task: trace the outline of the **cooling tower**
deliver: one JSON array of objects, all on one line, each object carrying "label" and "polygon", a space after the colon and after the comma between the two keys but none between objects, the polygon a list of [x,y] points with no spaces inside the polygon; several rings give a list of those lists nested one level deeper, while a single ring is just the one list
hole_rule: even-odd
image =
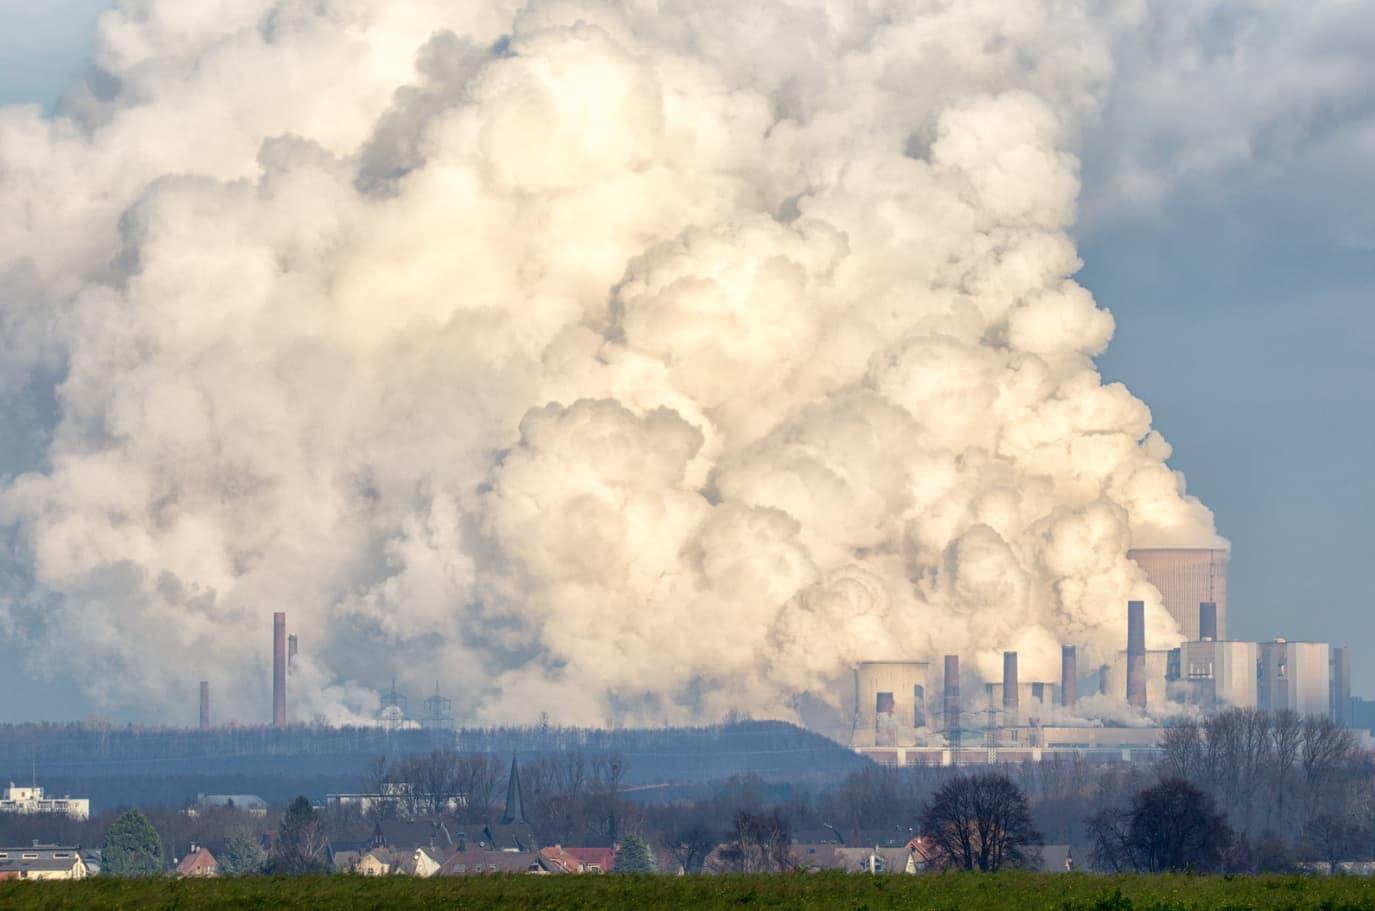
[{"label": "cooling tower", "polygon": [[287,722],[286,701],[286,687],[287,683],[286,668],[287,663],[286,628],[286,613],[276,611],[273,615],[273,725],[277,727],[285,727]]},{"label": "cooling tower", "polygon": [[1147,703],[1147,688],[1145,670],[1144,601],[1128,601],[1128,631],[1127,654],[1126,694],[1129,705],[1144,710]]},{"label": "cooling tower", "polygon": [[1198,641],[1201,635],[1199,609],[1203,602],[1214,603],[1216,610],[1215,639],[1225,639],[1227,627],[1227,579],[1228,553],[1226,549],[1206,548],[1146,549],[1130,549],[1127,554],[1147,575],[1148,581],[1160,591],[1165,609],[1178,623],[1186,641]]},{"label": "cooling tower", "polygon": [[1062,650],[1061,698],[1061,705],[1067,708],[1075,706],[1077,700],[1077,651],[1074,645],[1063,645]]},{"label": "cooling tower", "polygon": [[1002,695],[1003,707],[1007,711],[1015,711],[1018,707],[1018,676],[1017,655],[1016,651],[1005,651],[1003,658],[1003,691]]},{"label": "cooling tower", "polygon": [[951,746],[958,746],[960,741],[961,720],[960,716],[959,655],[945,655],[944,660],[944,702],[943,707],[946,736]]},{"label": "cooling tower", "polygon": [[916,745],[916,729],[927,727],[925,697],[928,665],[924,662],[876,661],[860,663],[855,669],[856,703],[853,745],[857,747]]},{"label": "cooling tower", "polygon": [[1199,603],[1199,640],[1218,640],[1217,607],[1216,603],[1209,601]]},{"label": "cooling tower", "polygon": [[200,690],[199,728],[204,731],[210,727],[209,681],[200,681]]}]

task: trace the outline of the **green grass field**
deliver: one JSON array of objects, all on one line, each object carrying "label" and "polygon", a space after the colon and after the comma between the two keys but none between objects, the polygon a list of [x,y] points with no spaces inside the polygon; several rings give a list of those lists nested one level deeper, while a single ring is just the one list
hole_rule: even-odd
[{"label": "green grass field", "polygon": [[838,874],[736,877],[555,877],[503,876],[417,880],[404,878],[370,879],[352,877],[216,880],[126,880],[98,879],[69,883],[0,883],[0,910],[80,909],[84,911],[197,911],[213,909],[300,909],[304,911],[382,911],[386,909],[537,909],[544,911],[645,911],[649,909],[893,909],[971,911],[983,909],[1082,909],[1086,911],[1181,911],[1185,909],[1320,909],[1324,911],[1375,910],[1375,882],[1357,878],[1129,876],[1058,875],[1007,873],[996,875],[866,876]]}]

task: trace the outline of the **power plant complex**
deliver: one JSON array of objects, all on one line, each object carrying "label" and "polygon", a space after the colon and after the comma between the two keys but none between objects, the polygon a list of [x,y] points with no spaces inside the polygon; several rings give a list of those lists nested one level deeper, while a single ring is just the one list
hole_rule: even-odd
[{"label": "power plant complex", "polygon": [[[877,661],[860,663],[855,669],[855,704],[852,748],[880,762],[895,765],[958,765],[1041,760],[1067,754],[1098,761],[1153,759],[1158,755],[1161,722],[1170,716],[1208,714],[1235,707],[1330,718],[1345,727],[1351,723],[1350,662],[1347,649],[1320,642],[1296,642],[1278,638],[1264,643],[1227,640],[1226,550],[1174,549],[1128,551],[1162,596],[1162,605],[1180,628],[1184,640],[1175,648],[1149,651],[1146,646],[1146,603],[1135,600],[1126,602],[1126,645],[1108,662],[1081,673],[1076,643],[1062,645],[1059,680],[1024,680],[1015,651],[1004,651],[999,682],[962,680],[960,655],[945,655],[939,679],[925,661]],[[941,687],[939,702],[930,694],[933,684]],[[1082,705],[1081,692],[1094,703]]]},{"label": "power plant complex", "polygon": [[[1346,647],[1278,638],[1260,643],[1227,639],[1227,552],[1221,549],[1174,549],[1128,551],[1162,596],[1161,605],[1181,631],[1182,641],[1174,648],[1149,650],[1146,639],[1148,605],[1139,599],[1125,602],[1125,646],[1094,666],[1082,666],[1080,644],[1062,643],[1057,679],[1027,679],[1015,650],[1001,653],[1001,677],[989,681],[958,654],[946,654],[938,668],[919,660],[864,661],[854,668],[854,706],[851,748],[879,762],[894,765],[960,765],[1041,760],[1071,754],[1093,761],[1127,761],[1157,758],[1162,722],[1179,715],[1204,716],[1234,707],[1326,717],[1350,728],[1355,705],[1350,694],[1350,659]],[[285,612],[272,614],[271,724],[278,729],[289,725],[287,687],[298,653],[298,636],[288,633]],[[414,727],[453,729],[450,704],[436,689],[423,723],[406,718],[405,701],[393,685],[391,694],[384,696],[378,725],[390,731]],[[199,728],[211,726],[210,682],[200,682]]]}]

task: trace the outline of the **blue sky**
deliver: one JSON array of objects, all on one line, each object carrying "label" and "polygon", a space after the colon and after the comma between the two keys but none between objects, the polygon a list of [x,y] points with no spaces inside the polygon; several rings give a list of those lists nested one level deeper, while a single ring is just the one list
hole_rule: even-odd
[{"label": "blue sky", "polygon": [[[1079,278],[1117,318],[1117,336],[1100,364],[1106,377],[1121,381],[1152,407],[1155,423],[1176,448],[1172,464],[1187,475],[1191,489],[1215,511],[1220,531],[1232,541],[1230,631],[1236,638],[1290,637],[1328,640],[1353,647],[1355,692],[1375,696],[1375,609],[1367,557],[1375,541],[1375,357],[1375,312],[1375,143],[1352,123],[1315,116],[1274,144],[1259,143],[1247,159],[1169,182],[1157,198],[1138,204],[1107,203],[1116,194],[1109,153],[1090,146],[1085,165],[1085,209],[1092,213],[1077,238],[1085,265]],[[0,0],[0,103],[52,104],[89,58],[100,0]],[[29,716],[82,717],[87,707],[73,686],[63,681],[28,682],[0,645],[0,689],[31,697]],[[1367,117],[1375,107],[1374,96],[1355,106]]]}]

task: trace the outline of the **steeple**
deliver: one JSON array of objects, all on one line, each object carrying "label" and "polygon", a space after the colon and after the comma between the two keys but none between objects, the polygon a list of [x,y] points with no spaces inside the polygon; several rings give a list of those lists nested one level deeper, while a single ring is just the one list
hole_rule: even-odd
[{"label": "steeple", "polygon": [[516,756],[513,752],[504,812],[501,822],[502,825],[521,824],[529,825],[523,810],[523,796],[520,784]]}]

